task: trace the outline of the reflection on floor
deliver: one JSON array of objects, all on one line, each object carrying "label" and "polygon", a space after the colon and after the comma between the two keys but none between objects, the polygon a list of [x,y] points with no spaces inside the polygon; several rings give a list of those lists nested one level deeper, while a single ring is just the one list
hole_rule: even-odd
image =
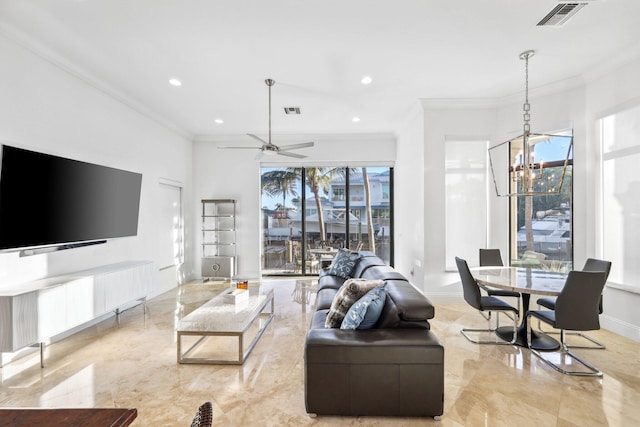
[{"label": "reflection on floor", "polygon": [[436,318],[431,325],[445,345],[445,414],[439,423],[430,419],[406,419],[319,417],[313,420],[306,415],[304,404],[303,342],[315,300],[313,280],[282,279],[264,281],[275,289],[276,316],[243,366],[181,365],[176,363],[175,321],[222,291],[228,285],[211,283],[186,285],[149,301],[146,318],[139,307],[123,313],[120,324],[110,319],[46,348],[46,368],[40,369],[37,355],[28,356],[1,368],[0,407],[136,407],[139,415],[133,426],[188,426],[199,405],[207,400],[213,403],[214,425],[235,426],[365,425],[404,426],[432,425],[451,426],[640,426],[640,344],[605,331],[591,334],[607,344],[608,350],[575,350],[604,371],[603,379],[570,377],[556,372],[539,361],[525,349],[510,346],[476,345],[468,342],[458,331],[463,326],[483,326],[483,319],[464,303],[436,305]]}]

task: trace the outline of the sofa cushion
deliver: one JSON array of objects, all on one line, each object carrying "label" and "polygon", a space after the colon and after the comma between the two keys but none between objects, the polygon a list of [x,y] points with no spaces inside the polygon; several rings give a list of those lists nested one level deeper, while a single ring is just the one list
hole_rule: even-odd
[{"label": "sofa cushion", "polygon": [[361,256],[356,252],[352,252],[345,249],[339,249],[339,250],[328,270],[328,274],[344,278],[350,278],[353,270]]},{"label": "sofa cushion", "polygon": [[324,288],[319,290],[316,297],[316,305],[315,309],[318,310],[327,309],[329,310],[338,291],[337,289],[328,288]]},{"label": "sofa cushion", "polygon": [[352,272],[352,277],[363,277],[365,271],[369,268],[375,266],[381,266],[387,264],[382,260],[376,256],[366,255],[361,257],[357,264]]},{"label": "sofa cushion", "polygon": [[387,280],[385,288],[387,296],[381,315],[376,325],[376,328],[422,328],[429,329],[428,319],[434,318],[434,307],[428,299],[409,282],[402,280]]},{"label": "sofa cushion", "polygon": [[331,275],[327,273],[328,269],[323,271],[323,273],[319,275],[318,285],[320,290],[321,289],[329,288],[337,290],[342,286],[347,279],[340,277]]},{"label": "sofa cushion", "polygon": [[384,285],[376,287],[368,292],[351,306],[344,318],[340,328],[343,329],[370,329],[375,325],[379,318],[385,303],[386,293],[384,290]]},{"label": "sofa cushion", "polygon": [[406,277],[392,267],[388,265],[373,265],[368,268],[362,272],[362,273],[359,277],[370,279],[395,280],[407,280]]},{"label": "sofa cushion", "polygon": [[384,283],[382,280],[369,280],[357,278],[347,280],[339,290],[334,299],[326,319],[325,328],[339,328],[347,312],[351,306],[371,289]]}]

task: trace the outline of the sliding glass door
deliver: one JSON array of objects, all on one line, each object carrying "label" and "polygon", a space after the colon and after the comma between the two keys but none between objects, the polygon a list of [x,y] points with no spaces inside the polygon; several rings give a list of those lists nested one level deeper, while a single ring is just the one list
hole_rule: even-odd
[{"label": "sliding glass door", "polygon": [[351,168],[345,167],[314,167],[310,168],[282,167],[278,168],[264,167],[261,172],[262,216],[263,234],[262,265],[263,275],[316,275],[335,249],[344,248],[373,251],[388,263],[392,264],[392,168],[386,167]]}]

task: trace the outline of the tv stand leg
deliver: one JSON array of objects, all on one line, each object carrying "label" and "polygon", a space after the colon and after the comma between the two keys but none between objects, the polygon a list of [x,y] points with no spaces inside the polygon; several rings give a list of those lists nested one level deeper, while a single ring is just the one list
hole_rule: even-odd
[{"label": "tv stand leg", "polygon": [[41,368],[44,368],[44,343],[42,342],[39,343],[40,360],[40,364]]}]

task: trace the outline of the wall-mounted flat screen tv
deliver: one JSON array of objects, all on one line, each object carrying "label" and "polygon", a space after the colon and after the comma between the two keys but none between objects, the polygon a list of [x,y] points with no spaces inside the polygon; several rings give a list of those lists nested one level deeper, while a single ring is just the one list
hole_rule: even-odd
[{"label": "wall-mounted flat screen tv", "polygon": [[3,145],[1,154],[0,185],[0,251],[57,246],[137,235],[142,174]]}]

